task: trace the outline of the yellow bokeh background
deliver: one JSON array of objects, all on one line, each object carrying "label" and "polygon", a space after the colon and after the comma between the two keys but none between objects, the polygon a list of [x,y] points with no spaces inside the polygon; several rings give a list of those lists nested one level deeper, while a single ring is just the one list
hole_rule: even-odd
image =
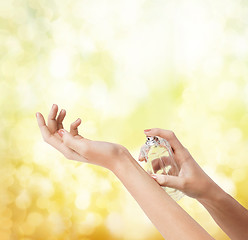
[{"label": "yellow bokeh background", "polygon": [[[88,138],[119,143],[127,147],[137,160],[140,147],[145,141],[143,129],[154,127],[172,129],[205,171],[224,189],[246,207],[248,207],[248,161],[247,157],[248,135],[248,2],[239,0],[178,0],[174,1],[130,0],[115,1],[77,0],[1,0],[0,5],[0,135],[1,160],[0,175],[0,240],[63,239],[158,240],[162,237],[119,181],[112,173],[99,167],[70,161],[42,140],[36,121],[35,114],[38,110],[46,117],[53,103],[66,110],[65,129],[69,128],[70,123],[79,117],[83,120],[79,132]],[[178,203],[216,239],[224,240],[228,238],[217,226],[203,207],[196,200],[185,197]]]}]

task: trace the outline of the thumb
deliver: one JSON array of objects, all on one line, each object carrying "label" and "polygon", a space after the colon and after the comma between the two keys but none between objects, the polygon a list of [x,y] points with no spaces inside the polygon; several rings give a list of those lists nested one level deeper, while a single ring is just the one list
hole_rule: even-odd
[{"label": "thumb", "polygon": [[64,144],[68,147],[72,149],[76,152],[82,155],[84,155],[85,152],[84,151],[86,148],[84,138],[79,139],[79,138],[74,137],[71,133],[68,132],[64,129],[60,129],[58,132],[59,134],[62,138]]},{"label": "thumb", "polygon": [[156,174],[152,174],[151,176],[159,185],[174,188],[179,190],[183,190],[184,183],[184,179],[180,177],[167,175]]}]

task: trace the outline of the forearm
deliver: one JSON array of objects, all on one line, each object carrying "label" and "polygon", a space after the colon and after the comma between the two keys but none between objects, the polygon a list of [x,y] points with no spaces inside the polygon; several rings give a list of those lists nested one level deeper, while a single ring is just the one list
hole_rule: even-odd
[{"label": "forearm", "polygon": [[165,191],[144,171],[134,159],[131,156],[127,159],[123,159],[117,166],[113,171],[130,193],[138,203],[145,213],[160,232],[164,238],[169,239],[198,239],[213,239],[210,235],[181,208],[175,201],[171,199]]},{"label": "forearm", "polygon": [[206,208],[216,222],[229,237],[233,240],[239,240],[248,239],[248,211],[234,199],[217,185],[215,183],[211,183],[210,190],[211,194],[204,198],[198,199],[201,204]]}]

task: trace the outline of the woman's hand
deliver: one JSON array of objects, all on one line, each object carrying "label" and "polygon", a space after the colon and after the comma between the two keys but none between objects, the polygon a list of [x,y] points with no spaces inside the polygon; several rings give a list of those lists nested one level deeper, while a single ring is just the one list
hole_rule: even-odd
[{"label": "woman's hand", "polygon": [[63,127],[62,123],[64,118],[66,114],[65,110],[61,110],[57,118],[58,106],[54,104],[49,114],[48,119],[48,124],[46,125],[43,115],[40,113],[36,114],[37,119],[44,141],[51,145],[62,153],[65,157],[69,159],[93,164],[102,166],[111,170],[118,166],[118,160],[131,156],[127,149],[120,145],[112,143],[99,141],[93,141],[85,138],[78,134],[78,127],[82,120],[78,119],[70,125],[70,132],[66,131]]},{"label": "woman's hand", "polygon": [[[152,128],[154,129],[145,130],[145,134],[148,136],[159,136],[167,140],[170,144],[172,148],[173,152],[173,156],[180,169],[179,176],[175,176],[156,174],[150,175],[162,186],[166,186],[174,188],[179,190],[183,192],[187,195],[194,198],[203,198],[207,197],[207,195],[211,193],[211,187],[217,185],[213,181],[201,168],[192,157],[188,150],[183,146],[172,131],[156,128]],[[139,160],[141,161],[143,160],[143,156],[140,156]]]}]

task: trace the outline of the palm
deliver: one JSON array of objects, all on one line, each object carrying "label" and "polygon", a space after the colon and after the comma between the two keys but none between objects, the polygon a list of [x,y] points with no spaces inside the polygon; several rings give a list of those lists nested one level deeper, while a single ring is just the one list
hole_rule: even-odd
[{"label": "palm", "polygon": [[[76,153],[65,145],[61,137],[58,132],[59,130],[64,128],[62,123],[65,117],[66,113],[66,111],[62,109],[57,117],[58,110],[58,106],[54,104],[48,116],[47,126],[45,120],[42,114],[37,115],[37,120],[44,140],[59,151],[64,154],[64,156],[70,159],[76,160],[78,161],[82,161],[86,160],[83,157]],[[79,119],[77,120],[71,124],[70,128],[70,132],[75,138],[79,139],[84,138],[78,134],[78,130],[77,127],[81,124],[81,120]]]}]

